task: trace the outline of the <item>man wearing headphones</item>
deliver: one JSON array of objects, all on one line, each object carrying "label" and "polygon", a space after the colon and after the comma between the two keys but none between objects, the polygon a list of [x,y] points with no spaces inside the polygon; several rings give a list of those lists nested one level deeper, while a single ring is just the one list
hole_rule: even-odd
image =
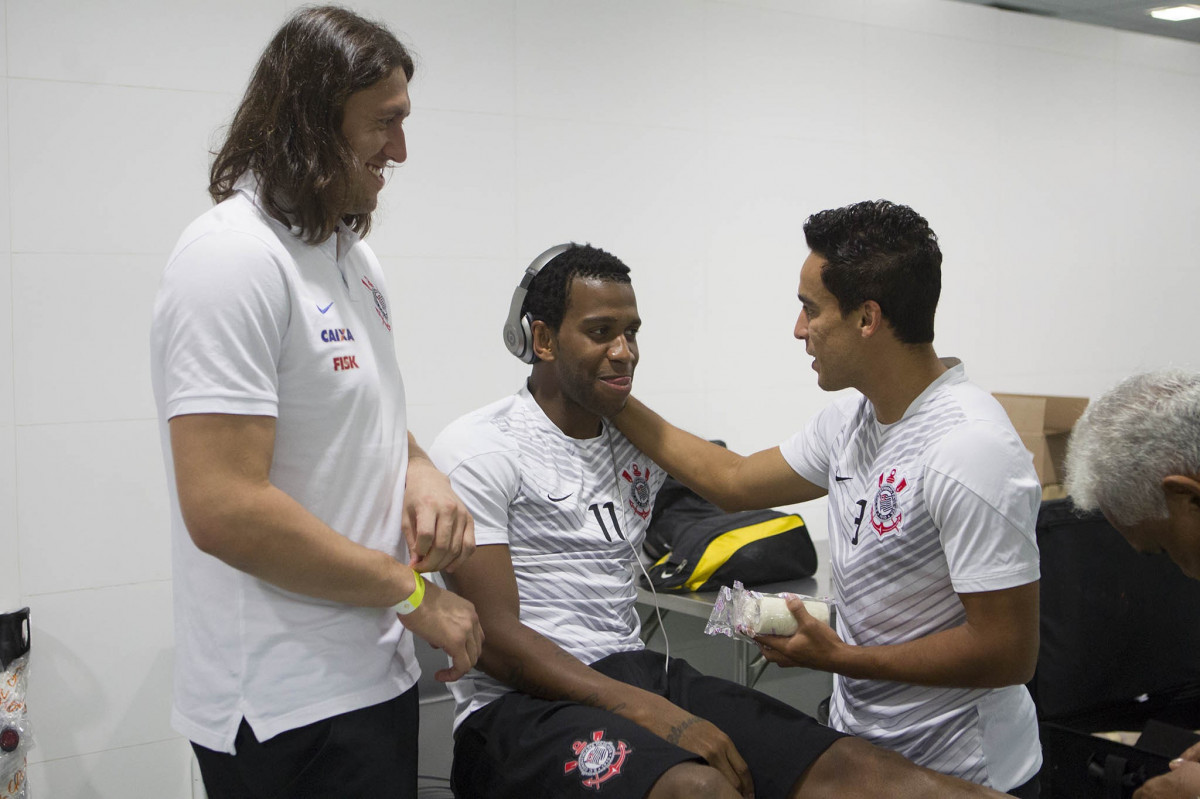
[{"label": "man wearing headphones", "polygon": [[614,797],[941,797],[998,796],[987,789],[916,767],[901,757],[825,727],[792,707],[727,680],[702,675],[683,661],[643,649],[635,610],[637,555],[664,472],[604,420],[625,406],[638,360],[637,334],[641,323],[627,267],[611,254],[590,246],[564,245],[547,250],[530,265],[512,300],[504,338],[509,350],[533,367],[522,390],[454,421],[429,450],[475,518],[477,550],[449,579],[453,588],[475,604],[486,636],[478,668],[450,687],[457,701],[452,787],[458,797],[592,796],[597,790]]}]

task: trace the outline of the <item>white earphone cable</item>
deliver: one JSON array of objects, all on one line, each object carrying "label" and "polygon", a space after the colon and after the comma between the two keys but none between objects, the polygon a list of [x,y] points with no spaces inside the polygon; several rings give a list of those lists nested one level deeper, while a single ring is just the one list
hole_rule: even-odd
[{"label": "white earphone cable", "polygon": [[638,552],[631,539],[632,530],[628,524],[625,509],[625,503],[621,487],[621,479],[616,457],[611,424],[604,420],[603,426],[609,451],[618,498],[618,502],[621,507],[621,519],[625,523],[626,533],[624,537],[632,552],[634,561],[641,570],[652,593],[657,621],[664,640],[664,673],[668,672],[669,662],[669,640],[657,599],[657,594],[652,581]]}]

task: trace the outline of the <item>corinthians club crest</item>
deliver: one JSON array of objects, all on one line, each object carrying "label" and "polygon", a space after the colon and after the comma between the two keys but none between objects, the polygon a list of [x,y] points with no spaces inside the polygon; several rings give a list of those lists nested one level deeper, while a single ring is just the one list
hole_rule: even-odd
[{"label": "corinthians club crest", "polygon": [[361,282],[372,294],[374,300],[375,308],[382,322],[388,331],[392,331],[386,299],[380,290],[376,288],[369,279],[363,276]]},{"label": "corinthians club crest", "polygon": [[628,469],[622,472],[622,476],[630,485],[630,494],[629,505],[640,518],[645,519],[650,515],[652,498],[648,479],[650,475],[650,467],[642,468],[634,461]]},{"label": "corinthians club crest", "polygon": [[871,524],[881,538],[897,531],[902,521],[902,511],[900,494],[907,486],[906,480],[902,477],[897,485],[896,478],[896,470],[892,469],[887,473],[880,473],[878,487],[871,509]]},{"label": "corinthians club crest", "polygon": [[564,775],[568,775],[577,770],[583,779],[582,784],[586,787],[599,791],[603,783],[612,778],[619,775],[626,758],[633,750],[622,740],[614,742],[604,739],[604,730],[597,730],[592,732],[590,740],[576,741],[571,745],[576,758],[568,761],[564,765]]}]

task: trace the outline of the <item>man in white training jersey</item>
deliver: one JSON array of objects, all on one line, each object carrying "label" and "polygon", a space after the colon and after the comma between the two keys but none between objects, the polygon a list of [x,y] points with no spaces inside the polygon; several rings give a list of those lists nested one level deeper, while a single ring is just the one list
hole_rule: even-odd
[{"label": "man in white training jersey", "polygon": [[453,787],[459,799],[596,796],[623,797],[916,797],[997,796],[984,788],[916,767],[899,756],[823,726],[792,707],[727,680],[701,675],[685,662],[643,649],[635,606],[635,562],[664,472],[603,419],[618,412],[628,398],[638,357],[637,334],[641,324],[627,267],[611,254],[590,246],[562,245],[535,258],[515,294],[505,332],[510,351],[533,365],[528,383],[517,393],[460,418],[440,434],[430,451],[476,519],[477,551],[451,578],[453,587],[477,606],[486,637],[478,669],[450,687],[457,701]]},{"label": "man in white training jersey", "polygon": [[825,211],[808,218],[804,227],[810,252],[801,269],[798,295],[802,307],[793,334],[805,344],[822,390],[857,389],[810,420],[805,428],[780,446],[744,457],[675,428],[633,399],[613,421],[631,441],[684,483],[726,510],[780,506],[827,496],[833,581],[838,604],[837,631],[813,619],[796,599],[789,603],[801,629],[791,637],[760,636],[763,655],[776,664],[821,669],[835,673],[830,725],[901,753],[921,765],[1020,796],[1037,796],[1041,757],[1035,710],[1024,684],[1031,678],[1037,657],[1039,560],[1034,531],[1041,493],[1030,459],[1001,407],[991,396],[968,382],[961,361],[939,358],[933,348],[933,321],[940,290],[941,251],[925,219],[907,207],[878,200]]}]

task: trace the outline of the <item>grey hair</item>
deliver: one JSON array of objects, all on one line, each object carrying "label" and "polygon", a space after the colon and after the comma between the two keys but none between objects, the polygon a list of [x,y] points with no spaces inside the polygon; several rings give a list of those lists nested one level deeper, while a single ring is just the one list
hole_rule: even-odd
[{"label": "grey hair", "polygon": [[1091,511],[1102,509],[1117,525],[1131,525],[1168,515],[1162,481],[1167,475],[1200,475],[1200,373],[1176,369],[1168,369],[1129,377],[1091,403],[1075,427],[1068,444],[1065,488],[1078,508]]}]

